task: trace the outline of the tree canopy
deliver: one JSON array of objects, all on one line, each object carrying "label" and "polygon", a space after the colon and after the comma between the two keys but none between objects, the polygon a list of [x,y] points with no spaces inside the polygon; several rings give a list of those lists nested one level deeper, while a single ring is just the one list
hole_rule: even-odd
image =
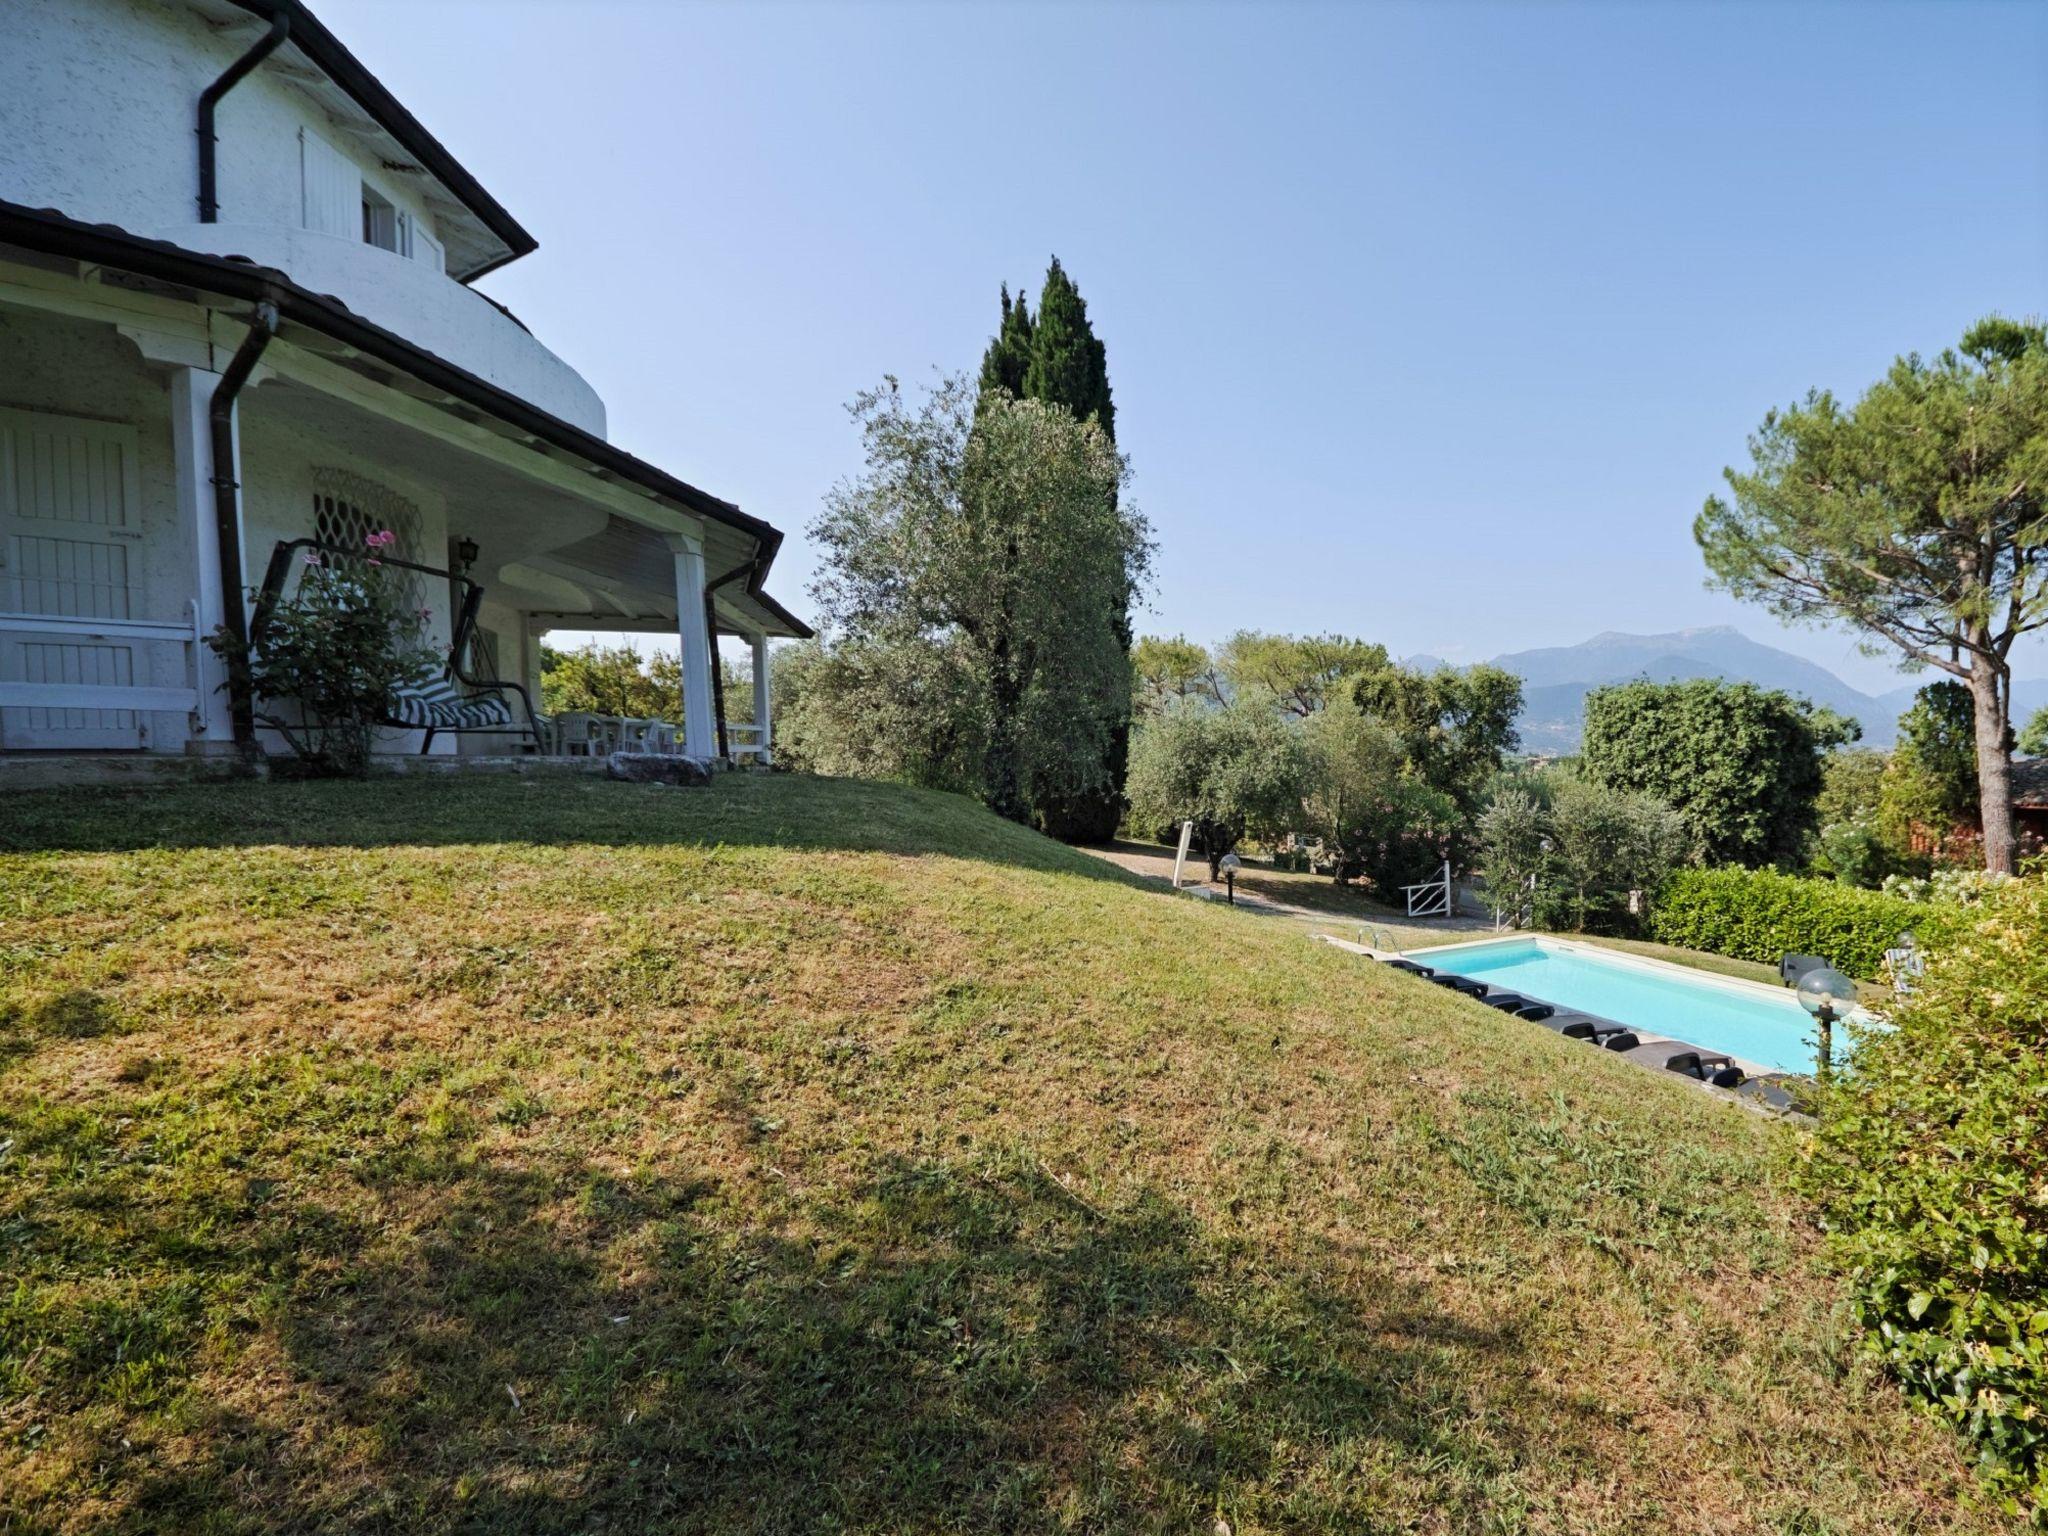
[{"label": "tree canopy", "polygon": [[1141,717],[1155,715],[1176,702],[1192,700],[1218,706],[1227,702],[1221,675],[1207,648],[1180,635],[1171,638],[1148,636],[1139,638],[1132,652],[1134,679],[1134,711]]},{"label": "tree canopy", "polygon": [[1751,468],[1726,470],[1729,498],[1709,497],[1694,530],[1715,583],[1792,621],[1845,625],[1921,664],[1949,672],[1972,690],[1974,744],[1987,867],[2010,872],[2016,858],[2011,813],[2010,651],[2017,640],[2048,620],[2048,394],[2048,331],[1992,316],[1931,361],[1906,355],[1848,408],[1825,390],[1767,416],[1749,442]]},{"label": "tree canopy", "polygon": [[1825,752],[1856,737],[1855,723],[1782,692],[1711,678],[1669,683],[1635,682],[1596,689],[1586,697],[1581,767],[1590,782],[1647,795],[1674,808],[1685,821],[1694,860],[1709,864],[1800,865],[1817,822]]},{"label": "tree canopy", "polygon": [[1289,830],[1300,816],[1304,779],[1304,758],[1301,739],[1269,710],[1243,704],[1218,710],[1176,705],[1145,721],[1135,735],[1126,790],[1135,823],[1162,836],[1185,820],[1195,822],[1193,844],[1208,860],[1212,880],[1217,877],[1219,860],[1247,836],[1271,837]]},{"label": "tree canopy", "polygon": [[2017,744],[2019,750],[2030,756],[2048,756],[2048,705],[2035,712],[2018,733]]},{"label": "tree canopy", "polygon": [[1302,719],[1325,707],[1335,686],[1353,674],[1390,665],[1384,646],[1335,634],[1295,636],[1240,630],[1227,638],[1217,655],[1217,665],[1232,697],[1266,704]]},{"label": "tree canopy", "polygon": [[1919,689],[1912,706],[1900,716],[1898,741],[1888,763],[1880,787],[1879,824],[1888,838],[1901,847],[1912,845],[1916,830],[1940,854],[1958,828],[1969,828],[1978,813],[1973,701],[1967,687],[1944,680]]},{"label": "tree canopy", "polygon": [[[631,718],[680,721],[682,705],[682,670],[679,655],[662,650],[643,658],[630,644],[605,647],[592,643],[571,651],[543,645],[540,707],[548,714],[580,711]],[[722,654],[718,657],[728,722],[743,723],[752,719],[752,694],[747,674]]]},{"label": "tree canopy", "polygon": [[1451,796],[1466,820],[1476,815],[1490,783],[1519,743],[1514,723],[1523,703],[1521,678],[1496,667],[1481,665],[1458,671],[1446,667],[1424,673],[1384,662],[1360,671],[1351,682],[1352,700],[1369,716],[1388,725],[1402,745],[1405,771]]},{"label": "tree canopy", "polygon": [[[946,678],[945,693],[966,716],[948,740],[978,731],[982,757],[972,788],[1003,815],[1033,821],[1047,805],[1115,788],[1108,756],[1112,731],[1129,710],[1132,684],[1128,655],[1106,616],[1148,573],[1152,546],[1144,519],[1120,501],[1126,467],[1098,426],[1038,401],[977,392],[955,376],[913,403],[892,379],[855,400],[867,458],[863,474],[835,488],[811,531],[827,560],[812,590],[836,638],[863,656],[920,649],[919,674]],[[894,665],[841,680],[887,679],[904,669]]]},{"label": "tree canopy", "polygon": [[[1083,298],[1055,256],[1050,261],[1034,319],[1021,289],[1013,301],[1006,285],[1002,288],[999,330],[985,351],[978,383],[976,418],[982,417],[982,402],[997,396],[1038,401],[1070,413],[1077,421],[1094,424],[1112,446],[1115,438],[1115,414],[1103,343],[1095,335]],[[1121,786],[1126,771],[1133,702],[1127,690],[1108,703],[1105,771],[1098,782],[1065,793],[1042,785],[1033,816],[1042,829],[1072,841],[1112,837],[1124,811]],[[1109,589],[1098,612],[1073,610],[1074,622],[1106,626],[1120,648],[1128,653],[1133,638],[1129,611],[1133,588]]]}]

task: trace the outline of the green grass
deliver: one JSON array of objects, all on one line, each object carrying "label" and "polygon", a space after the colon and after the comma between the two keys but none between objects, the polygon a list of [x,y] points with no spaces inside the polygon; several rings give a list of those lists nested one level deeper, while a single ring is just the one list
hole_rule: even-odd
[{"label": "green grass", "polygon": [[947,796],[782,776],[735,776],[699,792],[570,780],[413,781],[0,800],[0,1531],[1211,1532],[1872,1532],[1994,1530],[1950,1441],[1849,1360],[1839,1293],[1815,1268],[1807,1220],[1776,1181],[1793,1131],[1306,939],[1300,926],[1176,899]]}]

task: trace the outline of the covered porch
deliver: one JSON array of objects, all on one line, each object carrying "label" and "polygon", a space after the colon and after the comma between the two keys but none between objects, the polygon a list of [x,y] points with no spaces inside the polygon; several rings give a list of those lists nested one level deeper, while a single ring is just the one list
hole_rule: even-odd
[{"label": "covered porch", "polygon": [[[455,696],[502,698],[510,729],[388,726],[377,735],[380,754],[457,759],[589,753],[593,741],[674,751],[704,762],[772,759],[769,642],[810,633],[761,586],[781,536],[772,527],[261,269],[43,215],[24,221],[0,206],[0,755],[12,758],[115,754],[252,757],[285,747],[250,711],[239,719],[226,663],[205,640],[218,631],[246,634],[274,555],[293,546],[360,547],[369,534],[389,532]],[[590,732],[540,712],[542,636],[560,629],[674,636],[683,679],[669,719]],[[720,706],[716,636],[740,636],[753,656],[752,720],[738,723]],[[522,691],[543,718],[523,719]]]}]

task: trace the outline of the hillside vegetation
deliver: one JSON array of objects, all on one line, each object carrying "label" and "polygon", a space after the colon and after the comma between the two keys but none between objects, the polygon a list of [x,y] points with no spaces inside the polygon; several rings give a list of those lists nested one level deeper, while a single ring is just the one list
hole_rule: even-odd
[{"label": "hillside vegetation", "polygon": [[1862,1372],[1797,1210],[1774,1181],[1791,1130],[1306,939],[1298,924],[1176,899],[953,798],[867,784],[746,775],[698,792],[556,778],[286,786],[0,800],[0,1428],[0,1531],[932,1531],[1891,1532],[1996,1530],[1945,1432]]}]

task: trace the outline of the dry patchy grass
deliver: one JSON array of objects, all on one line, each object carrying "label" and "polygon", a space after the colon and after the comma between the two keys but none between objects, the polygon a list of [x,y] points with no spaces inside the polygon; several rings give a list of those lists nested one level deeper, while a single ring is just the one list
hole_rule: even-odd
[{"label": "dry patchy grass", "polygon": [[1774,1175],[1788,1130],[1304,939],[1299,927],[1174,899],[951,798],[867,785],[748,775],[696,793],[581,781],[483,780],[26,797],[0,802],[0,1485],[0,1531],[1206,1531],[1837,1532],[1992,1530],[1947,1439],[1847,1361],[1839,1306]]}]

